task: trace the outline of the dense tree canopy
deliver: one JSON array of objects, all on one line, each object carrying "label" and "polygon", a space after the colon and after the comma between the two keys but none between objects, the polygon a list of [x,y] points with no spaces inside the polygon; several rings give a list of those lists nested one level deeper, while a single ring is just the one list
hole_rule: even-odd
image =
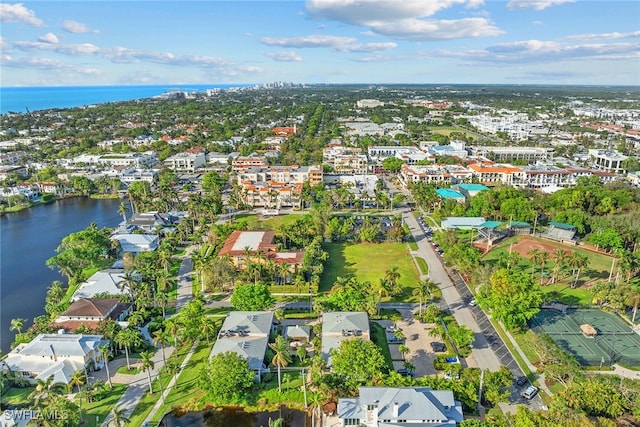
[{"label": "dense tree canopy", "polygon": [[332,351],[332,368],[335,373],[343,375],[346,379],[346,383],[350,388],[355,389],[359,386],[364,385],[371,385],[373,380],[387,370],[386,362],[379,348],[372,342],[368,340],[352,339],[343,340],[339,348]]},{"label": "dense tree canopy", "polygon": [[235,288],[231,298],[231,304],[236,310],[247,311],[257,311],[266,310],[272,307],[274,303],[274,300],[270,292],[269,286],[261,283],[256,284],[246,284],[238,286]]},{"label": "dense tree canopy", "polygon": [[207,400],[212,403],[220,405],[235,403],[240,403],[253,384],[254,373],[249,368],[247,361],[235,353],[231,352],[227,352],[215,355],[201,368],[198,380],[199,387],[206,392]]},{"label": "dense tree canopy", "polygon": [[491,275],[489,284],[481,289],[481,297],[491,309],[493,317],[503,322],[508,329],[520,328],[540,310],[540,306],[543,300],[543,294],[539,286],[528,273],[504,269],[500,269]]}]

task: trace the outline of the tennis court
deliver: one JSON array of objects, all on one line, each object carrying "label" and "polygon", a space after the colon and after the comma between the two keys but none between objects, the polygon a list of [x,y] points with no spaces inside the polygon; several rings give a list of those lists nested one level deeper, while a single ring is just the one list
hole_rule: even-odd
[{"label": "tennis court", "polygon": [[[568,310],[564,313],[555,310],[543,309],[529,322],[534,331],[548,334],[558,346],[570,353],[584,366],[610,365],[619,362],[627,366],[640,367],[640,336],[614,314],[596,310]],[[597,331],[597,335],[590,337],[585,336],[581,330],[581,325],[590,325]]]}]

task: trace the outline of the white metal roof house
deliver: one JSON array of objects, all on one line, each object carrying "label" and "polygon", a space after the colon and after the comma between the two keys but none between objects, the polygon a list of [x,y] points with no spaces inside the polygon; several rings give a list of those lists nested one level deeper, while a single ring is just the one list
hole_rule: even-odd
[{"label": "white metal roof house", "polygon": [[322,314],[322,343],[321,354],[325,361],[330,365],[331,350],[339,348],[342,341],[355,338],[358,339],[370,340],[369,318],[366,312],[327,312]]},{"label": "white metal roof house", "polygon": [[80,285],[71,298],[72,303],[83,298],[91,298],[98,294],[119,295],[127,291],[122,288],[121,283],[124,278],[124,269],[119,269],[113,268],[99,271],[94,274],[86,281],[80,284]]},{"label": "white metal roof house", "polygon": [[256,380],[260,381],[260,375],[265,368],[264,359],[269,339],[269,335],[273,326],[273,312],[269,311],[254,312],[240,311],[235,311],[228,314],[223,324],[210,354],[210,357],[227,352],[233,352],[237,354],[247,361],[250,369],[256,372]]},{"label": "white metal roof house", "polygon": [[338,415],[341,426],[347,426],[354,425],[370,427],[404,427],[408,426],[425,427],[455,425],[463,421],[463,416],[461,402],[455,401],[452,390],[436,390],[426,387],[408,387],[404,388],[378,387],[359,387],[359,398],[340,398],[338,404]]},{"label": "white metal roof house", "polygon": [[159,237],[155,234],[116,234],[111,237],[111,240],[119,240],[121,247],[121,251],[124,253],[129,252],[136,253],[157,250],[159,243]]},{"label": "white metal roof house", "polygon": [[33,381],[37,379],[45,380],[51,376],[54,378],[53,383],[59,383],[68,384],[76,371],[83,370],[100,369],[103,365],[103,360],[100,356],[99,346],[109,342],[100,335],[56,334],[40,334],[30,342],[26,344],[21,344],[14,348],[0,364],[4,368],[8,368],[15,373]]}]

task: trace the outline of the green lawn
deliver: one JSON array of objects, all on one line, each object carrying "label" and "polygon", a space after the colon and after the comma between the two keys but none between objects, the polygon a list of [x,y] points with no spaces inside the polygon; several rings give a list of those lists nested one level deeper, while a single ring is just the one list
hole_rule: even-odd
[{"label": "green lawn", "polygon": [[82,403],[82,410],[84,423],[81,426],[92,427],[100,426],[127,388],[127,385],[119,384],[114,384],[112,389],[106,397],[99,401],[87,403],[85,402]]},{"label": "green lawn", "polygon": [[546,285],[541,288],[545,294],[545,300],[550,301],[557,301],[567,305],[590,306],[593,302],[593,293],[588,289],[578,287],[572,290],[569,285],[555,284],[553,285]]},{"label": "green lawn", "polygon": [[[583,284],[595,280],[608,278],[612,263],[612,257],[606,256],[598,253],[594,253],[574,246],[560,244],[546,239],[531,238],[545,244],[547,244],[586,256],[588,260],[588,266],[580,272],[579,284]],[[481,259],[490,264],[495,264],[502,254],[508,253],[511,243],[516,244],[523,237],[519,236],[515,236],[506,239],[501,242]],[[570,268],[565,267],[560,274],[560,284],[569,284],[572,279]],[[528,257],[523,257],[523,259],[519,264],[519,268],[531,270],[531,264]],[[549,273],[553,265],[551,258],[546,264],[545,273]],[[539,278],[540,267],[536,265],[536,277]]]},{"label": "green lawn", "polygon": [[[181,372],[176,383],[169,393],[164,403],[154,417],[152,421],[159,422],[164,414],[179,406],[184,405],[191,401],[203,403],[202,400],[204,396],[203,392],[199,390],[197,383],[200,370],[210,354],[213,343],[209,344],[204,341],[199,344],[197,348],[186,367]],[[146,395],[145,396],[131,418],[131,425],[141,425],[147,415],[158,397],[157,393],[152,396]],[[188,348],[183,346],[179,360],[182,361]],[[170,379],[168,375],[162,375],[164,388]]]},{"label": "green lawn", "polygon": [[428,273],[428,265],[426,261],[423,258],[417,257],[415,258],[420,270],[420,274],[424,275]]},{"label": "green lawn", "polygon": [[379,348],[385,359],[387,366],[390,371],[394,371],[393,364],[393,360],[389,349],[389,345],[387,341],[385,329],[382,326],[375,322],[370,322],[371,330],[371,339]]},{"label": "green lawn", "polygon": [[393,267],[397,267],[401,275],[398,282],[403,289],[402,296],[404,302],[407,297],[411,300],[411,291],[419,279],[415,265],[408,253],[406,245],[402,243],[381,243],[377,244],[365,243],[356,244],[344,243],[328,243],[323,245],[323,249],[328,252],[328,259],[324,266],[324,270],[321,279],[319,292],[328,292],[338,277],[346,277],[355,276],[360,281],[368,281],[373,284],[377,284],[381,278],[384,278],[386,271]]},{"label": "green lawn", "polygon": [[286,215],[282,215],[270,217],[264,219],[260,216],[256,215],[244,215],[241,217],[237,217],[236,222],[243,222],[247,224],[249,230],[270,230],[278,232],[278,231],[283,224],[292,224],[294,221],[303,217],[303,215],[295,214],[290,214]]},{"label": "green lawn", "polygon": [[11,387],[4,393],[0,396],[0,400],[3,405],[18,406],[28,405],[32,403],[28,396],[34,391],[35,387],[31,386],[27,387],[20,388],[16,387]]}]

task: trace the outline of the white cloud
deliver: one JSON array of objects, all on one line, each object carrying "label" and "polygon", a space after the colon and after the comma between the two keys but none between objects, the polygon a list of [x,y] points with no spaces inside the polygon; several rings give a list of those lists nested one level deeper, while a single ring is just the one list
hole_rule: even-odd
[{"label": "white cloud", "polygon": [[342,47],[336,48],[340,51],[349,52],[374,52],[390,50],[396,48],[397,44],[393,42],[384,42],[382,43],[374,43],[354,44],[346,45]]},{"label": "white cloud", "polygon": [[39,41],[45,43],[57,44],[59,41],[56,35],[52,33],[48,33],[38,38]]},{"label": "white cloud", "polygon": [[478,62],[499,63],[520,63],[527,64],[580,61],[591,60],[626,60],[638,58],[640,54],[640,43],[583,44],[569,45],[551,41],[527,40],[508,43],[498,44],[479,51],[455,52],[438,52],[439,56],[452,57]]},{"label": "white cloud", "polygon": [[271,52],[266,54],[267,57],[271,58],[275,61],[280,62],[298,62],[303,61],[301,57],[293,51],[283,51],[281,52]]},{"label": "white cloud", "polygon": [[306,5],[308,11],[314,16],[321,17],[357,25],[369,26],[376,22],[385,22],[420,17],[431,16],[443,9],[449,8],[455,5],[465,5],[469,7],[477,7],[483,1],[471,0],[405,0],[401,1],[393,0],[307,0]]},{"label": "white cloud", "polygon": [[571,3],[576,1],[574,0],[512,0],[507,3],[507,8],[511,10],[528,8],[532,8],[539,11],[549,7],[559,5],[565,3]]},{"label": "white cloud", "polygon": [[489,23],[485,18],[467,18],[459,20],[427,20],[411,19],[378,25],[374,30],[379,34],[401,39],[418,40],[446,40],[483,37],[492,36],[496,36],[504,33],[503,31]]},{"label": "white cloud", "polygon": [[369,28],[373,33],[399,39],[420,40],[437,40],[484,37],[500,35],[504,32],[494,25],[485,17],[479,17],[457,20],[437,20],[427,19],[442,10],[457,6],[464,6],[468,8],[475,8],[484,4],[482,0],[405,0],[401,1],[393,0],[307,0],[306,6],[310,14],[317,17],[335,20],[349,24],[363,26]]},{"label": "white cloud", "polygon": [[5,39],[1,36],[0,37],[0,50],[4,51],[8,51],[10,48],[8,44]]},{"label": "white cloud", "polygon": [[76,21],[70,20],[66,20],[62,25],[62,29],[70,33],[97,33],[100,31],[90,29],[87,25]]},{"label": "white cloud", "polygon": [[339,48],[342,46],[355,42],[357,39],[350,37],[335,36],[327,35],[308,35],[310,36],[290,37],[284,37],[280,38],[272,37],[262,37],[260,40],[263,44],[271,46],[298,48],[329,47],[332,48]]},{"label": "white cloud", "polygon": [[55,38],[56,42],[49,40],[45,40],[41,37],[38,42],[20,41],[15,43],[14,46],[24,51],[34,50],[51,51],[66,55],[88,55],[100,53],[101,49],[94,45],[86,43],[84,44],[70,44],[66,45],[57,43],[57,37]]},{"label": "white cloud", "polygon": [[607,39],[612,39],[635,38],[640,38],[640,31],[636,31],[634,32],[626,33],[612,32],[614,33],[591,34],[584,34],[574,35],[567,38],[575,40],[594,40],[598,39],[602,40]]},{"label": "white cloud", "polygon": [[0,6],[0,22],[7,23],[23,23],[38,27],[43,27],[44,23],[41,19],[37,18],[34,12],[24,7],[23,3],[10,4],[2,3]]}]

